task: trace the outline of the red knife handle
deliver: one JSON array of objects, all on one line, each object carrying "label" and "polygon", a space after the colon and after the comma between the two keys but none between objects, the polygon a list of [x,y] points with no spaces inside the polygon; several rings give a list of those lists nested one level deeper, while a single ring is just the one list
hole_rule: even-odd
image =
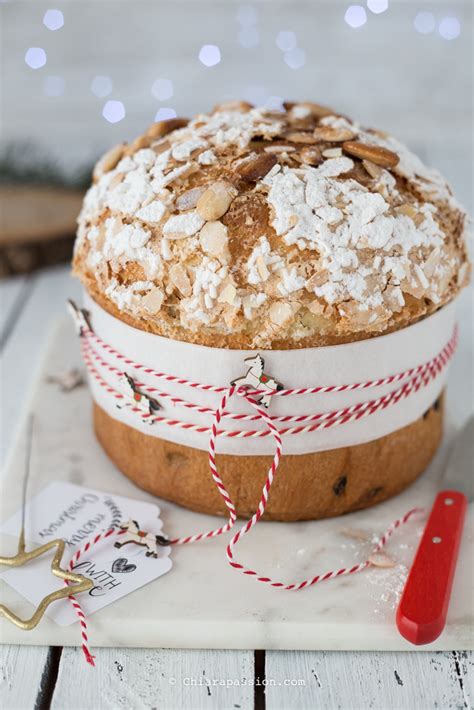
[{"label": "red knife handle", "polygon": [[420,645],[431,643],[439,636],[444,629],[461,538],[464,520],[468,502],[465,496],[458,491],[444,490],[437,495],[423,534],[398,607],[396,619],[398,628],[402,636],[413,644]]}]

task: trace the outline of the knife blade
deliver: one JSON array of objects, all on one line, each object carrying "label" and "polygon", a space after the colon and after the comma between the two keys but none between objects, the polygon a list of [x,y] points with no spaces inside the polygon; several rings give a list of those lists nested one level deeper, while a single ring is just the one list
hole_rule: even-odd
[{"label": "knife blade", "polygon": [[474,450],[474,416],[472,416],[456,439],[445,470],[440,482],[442,490],[437,494],[421,539],[401,597],[396,616],[397,627],[402,636],[415,645],[423,645],[433,642],[444,629],[468,502],[474,499],[474,476],[473,472]]}]

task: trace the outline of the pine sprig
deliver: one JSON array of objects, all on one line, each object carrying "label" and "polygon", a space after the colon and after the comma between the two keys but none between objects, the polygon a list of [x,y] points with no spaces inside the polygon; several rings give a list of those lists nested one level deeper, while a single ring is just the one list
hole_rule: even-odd
[{"label": "pine sprig", "polygon": [[0,154],[0,184],[51,185],[55,185],[70,188],[84,189],[88,187],[91,181],[92,165],[85,165],[81,166],[73,172],[66,171],[57,160],[35,145],[29,142],[16,142],[6,146]]}]

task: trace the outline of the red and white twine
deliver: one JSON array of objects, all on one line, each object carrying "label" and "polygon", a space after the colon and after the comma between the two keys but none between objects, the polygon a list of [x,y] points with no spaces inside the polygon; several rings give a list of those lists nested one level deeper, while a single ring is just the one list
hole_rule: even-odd
[{"label": "red and white twine", "polygon": [[[332,571],[289,584],[264,576],[240,563],[234,557],[234,550],[240,540],[254,527],[264,514],[268,502],[269,494],[282,454],[282,437],[333,427],[361,419],[393,405],[424,387],[441,374],[455,352],[458,339],[457,327],[441,352],[427,363],[384,378],[361,383],[278,390],[271,395],[283,397],[367,389],[402,382],[400,386],[383,396],[361,403],[330,412],[302,415],[271,416],[255,399],[262,393],[235,386],[221,387],[196,382],[157,371],[127,358],[96,335],[90,328],[82,330],[81,342],[83,357],[90,374],[102,388],[118,400],[126,398],[106,381],[98,368],[117,376],[123,374],[124,366],[162,381],[174,383],[198,390],[222,394],[221,402],[216,410],[189,402],[159,389],[135,382],[140,389],[162,399],[169,400],[175,405],[213,416],[212,426],[208,427],[146,413],[132,405],[129,410],[139,414],[142,419],[149,418],[158,423],[202,433],[209,434],[209,465],[212,477],[228,511],[228,521],[223,525],[210,531],[170,540],[170,544],[183,545],[218,536],[231,530],[237,519],[235,506],[218,472],[215,447],[217,437],[247,438],[274,437],[275,452],[266,477],[256,512],[233,536],[226,549],[227,560],[233,568],[270,586],[287,590],[299,590],[332,578],[359,572],[370,565],[369,559],[352,567]],[[87,626],[85,616],[77,600],[71,594],[70,599],[79,618],[83,643],[82,647],[87,661],[94,666],[93,657],[88,649]],[[416,507],[391,524],[380,539],[373,552],[378,552],[384,547],[395,530],[422,510]],[[246,421],[260,421],[267,428],[255,430],[228,430],[220,428],[223,419]],[[122,531],[112,529],[97,536],[73,554],[69,566],[71,570],[84,553],[101,540]],[[244,414],[229,412],[227,406],[234,395],[241,396],[251,407],[254,413]],[[118,363],[114,365],[106,361],[101,352],[112,356]],[[290,423],[298,426],[278,428],[281,423]]]}]

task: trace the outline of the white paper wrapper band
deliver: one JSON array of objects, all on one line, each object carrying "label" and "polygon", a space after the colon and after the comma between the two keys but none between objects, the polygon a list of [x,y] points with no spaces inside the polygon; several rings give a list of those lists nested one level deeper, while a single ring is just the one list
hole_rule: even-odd
[{"label": "white paper wrapper band", "polygon": [[[349,384],[383,379],[427,363],[441,352],[453,335],[456,305],[453,301],[432,315],[411,326],[387,335],[347,344],[328,347],[264,351],[260,353],[265,361],[265,373],[282,383],[285,389]],[[169,339],[133,328],[107,313],[86,294],[84,304],[90,315],[90,324],[95,334],[112,348],[136,363],[186,380],[227,388],[232,380],[244,376],[248,368],[244,360],[259,352],[206,347]],[[417,420],[435,401],[445,385],[448,367],[444,367],[441,373],[424,386],[386,409],[381,409],[367,417],[332,428],[283,437],[284,454],[301,454],[361,444],[384,436]],[[272,398],[269,413],[274,416],[313,414],[341,409],[386,395],[404,383],[400,382],[358,390]],[[209,444],[209,435],[158,422],[151,425],[130,409],[117,407],[117,399],[90,376],[90,385],[94,401],[112,417],[148,435],[207,451]],[[216,409],[223,395],[197,389],[171,382],[158,381],[152,374],[135,373],[132,366],[125,367],[109,355],[106,359],[148,387],[154,387],[175,397],[200,406]],[[220,436],[217,440],[216,452],[237,455],[272,455],[275,451],[273,438],[231,438]],[[159,415],[204,427],[211,427],[213,415],[184,408],[158,396],[162,409]],[[223,419],[221,428],[228,430],[252,430],[265,428],[261,422]],[[236,413],[252,413],[251,405],[235,395],[229,403],[228,409]],[[118,377],[109,372],[100,372],[109,385],[119,391]]]}]

